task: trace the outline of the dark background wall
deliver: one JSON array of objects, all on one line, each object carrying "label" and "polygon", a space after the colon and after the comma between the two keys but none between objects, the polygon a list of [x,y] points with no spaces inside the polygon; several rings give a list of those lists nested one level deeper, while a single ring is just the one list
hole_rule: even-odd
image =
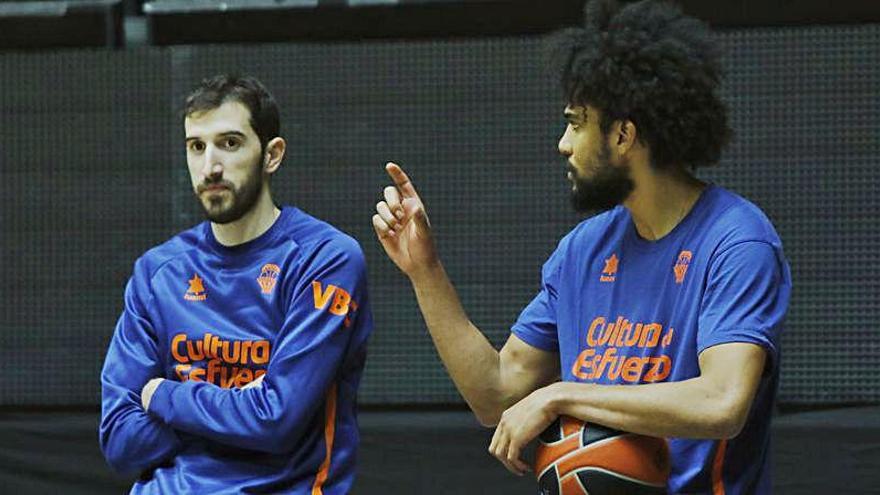
[{"label": "dark background wall", "polygon": [[[386,180],[382,167],[388,159],[404,163],[425,196],[445,261],[472,319],[500,346],[510,325],[538,287],[540,265],[561,236],[580,219],[569,211],[563,163],[554,150],[562,127],[562,101],[543,65],[542,39],[536,36],[474,40],[392,41],[146,48],[118,52],[73,50],[51,53],[11,53],[0,56],[0,352],[5,377],[0,406],[97,405],[99,398],[98,372],[121,305],[122,291],[134,259],[150,246],[199,221],[185,169],[181,122],[175,112],[182,97],[199,78],[224,70],[255,74],[275,93],[283,111],[283,132],[290,144],[283,172],[273,181],[276,197],[331,221],[360,239],[369,260],[376,326],[361,394],[363,404],[461,403],[432,348],[407,283],[383,256],[370,227],[370,215]],[[795,285],[784,349],[781,401],[785,404],[879,402],[880,333],[872,326],[880,317],[880,268],[877,167],[880,103],[880,25],[854,25],[724,30],[720,35],[728,77],[723,90],[737,137],[718,167],[701,174],[749,197],[766,210],[783,238]]]}]

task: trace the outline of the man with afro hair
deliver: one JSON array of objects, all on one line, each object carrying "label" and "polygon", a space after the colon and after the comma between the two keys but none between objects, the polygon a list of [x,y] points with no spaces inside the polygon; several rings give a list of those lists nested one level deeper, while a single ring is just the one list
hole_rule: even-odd
[{"label": "man with afro hair", "polygon": [[567,160],[573,206],[580,211],[597,213],[566,234],[543,267],[541,289],[518,318],[504,347],[497,352],[465,313],[434,246],[425,207],[411,181],[397,164],[386,165],[393,182],[373,217],[374,228],[388,256],[409,277],[435,345],[454,382],[482,424],[497,425],[489,450],[510,470],[520,475],[529,469],[521,457],[524,447],[562,414],[620,430],[668,439],[671,457],[670,493],[770,493],[769,455],[770,419],[779,376],[779,341],[791,289],[790,274],[778,234],[760,209],[740,196],[694,177],[693,169],[716,163],[730,135],[725,107],[717,95],[720,73],[716,50],[707,26],[664,1],[648,0],[623,5],[601,0],[587,4],[585,27],[562,32],[557,51],[567,124],[557,148]]}]

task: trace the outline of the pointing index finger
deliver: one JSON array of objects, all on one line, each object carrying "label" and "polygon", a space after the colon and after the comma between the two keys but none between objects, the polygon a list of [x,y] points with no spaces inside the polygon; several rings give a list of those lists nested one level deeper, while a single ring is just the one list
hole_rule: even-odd
[{"label": "pointing index finger", "polygon": [[403,197],[411,197],[418,198],[418,195],[413,184],[407,175],[400,166],[392,162],[386,163],[386,171],[400,191]]}]

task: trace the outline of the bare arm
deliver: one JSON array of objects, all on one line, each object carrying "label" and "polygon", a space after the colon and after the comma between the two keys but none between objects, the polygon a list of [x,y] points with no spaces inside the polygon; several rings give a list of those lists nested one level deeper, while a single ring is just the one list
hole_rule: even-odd
[{"label": "bare arm", "polygon": [[481,423],[486,426],[497,425],[503,411],[533,391],[548,384],[558,378],[558,354],[539,350],[527,344],[514,335],[510,336],[500,352],[495,349],[480,330],[468,319],[448,278],[441,272],[413,280],[413,286],[423,315],[435,346],[451,378]]},{"label": "bare arm", "polygon": [[745,343],[730,343],[711,347],[699,355],[701,375],[685,381],[628,386],[607,386],[572,383],[557,383],[549,407],[559,415],[567,415],[626,431],[661,437],[679,437],[717,439],[735,437],[744,425],[764,367],[765,351],[757,345]]},{"label": "bare arm", "polygon": [[607,385],[561,382],[537,390],[503,413],[489,450],[513,472],[521,475],[529,468],[520,458],[521,450],[558,416],[566,415],[625,431],[660,437],[708,438],[714,439],[729,438],[737,435],[745,423],[760,381],[766,359],[766,352],[759,346],[747,343],[729,343],[711,347],[699,354],[700,376],[685,381],[636,385]]},{"label": "bare arm", "polygon": [[503,411],[533,391],[553,381],[559,374],[558,355],[532,347],[514,336],[510,337],[500,352],[495,349],[482,333],[469,319],[440,261],[433,243],[430,225],[423,205],[412,183],[400,167],[389,163],[386,169],[396,185],[385,188],[385,200],[376,205],[377,213],[373,217],[373,226],[389,258],[410,278],[429,332],[444,364],[457,387],[482,424],[489,426],[497,423]]}]

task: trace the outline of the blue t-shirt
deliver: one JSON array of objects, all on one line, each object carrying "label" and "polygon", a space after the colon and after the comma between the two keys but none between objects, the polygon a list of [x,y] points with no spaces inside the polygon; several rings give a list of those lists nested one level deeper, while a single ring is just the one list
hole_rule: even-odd
[{"label": "blue t-shirt", "polygon": [[779,376],[779,340],[791,290],[790,273],[779,238],[768,219],[755,205],[720,187],[709,185],[685,218],[669,234],[656,241],[646,241],[638,235],[628,209],[619,207],[584,221],[563,239],[542,269],[542,288],[511,329],[520,339],[537,348],[560,353],[561,374],[564,381],[621,385],[686,380],[699,375],[698,355],[713,345],[735,342],[755,343],[767,351],[767,363],[745,427],[737,437],[726,441],[669,438],[672,468],[668,486],[669,493],[715,493],[723,486],[725,494],[770,493],[769,439],[771,414]]},{"label": "blue t-shirt", "polygon": [[[102,414],[99,442],[108,461],[117,471],[142,474],[131,493],[232,493],[347,494],[353,482],[358,441],[356,394],[364,366],[367,339],[372,327],[363,254],[356,240],[293,207],[285,207],[270,229],[252,241],[230,248],[215,239],[207,221],[146,252],[137,262],[125,292],[124,309],[113,336],[102,371]],[[155,392],[147,412],[143,410],[139,394],[146,381],[157,376],[166,378]],[[261,387],[241,388],[264,375]]]}]

